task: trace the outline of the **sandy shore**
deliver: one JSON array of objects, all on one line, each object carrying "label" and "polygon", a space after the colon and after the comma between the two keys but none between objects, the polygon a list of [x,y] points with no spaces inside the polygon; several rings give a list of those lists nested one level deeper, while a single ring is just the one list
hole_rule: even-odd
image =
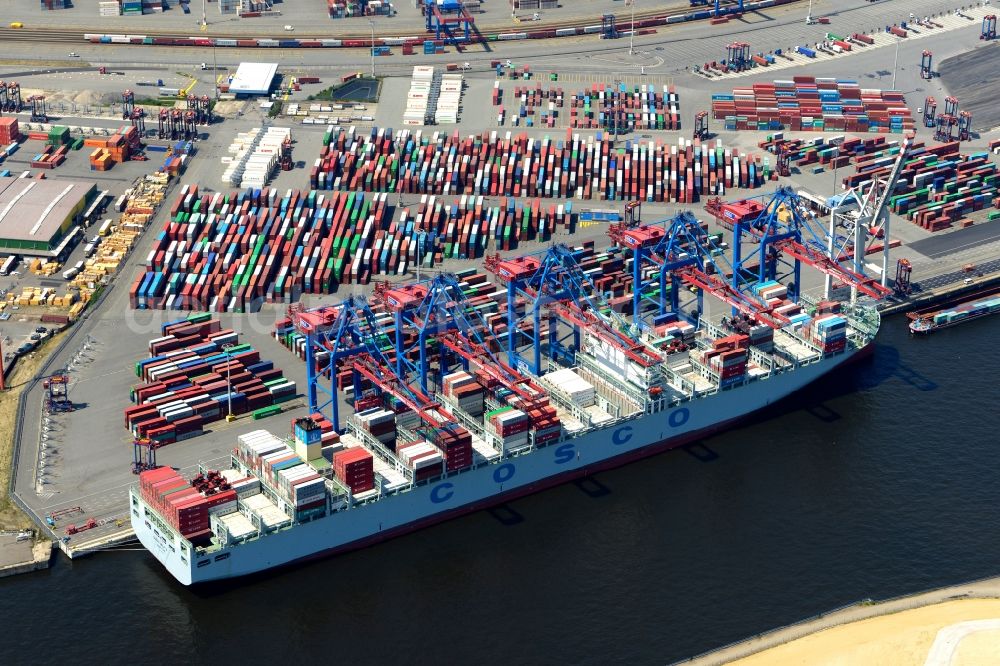
[{"label": "sandy shore", "polygon": [[773,631],[684,663],[704,665],[731,664],[746,666],[836,665],[845,666],[876,664],[880,666],[947,666],[976,666],[999,663],[1000,647],[1000,577],[878,603],[860,604],[799,624]]}]

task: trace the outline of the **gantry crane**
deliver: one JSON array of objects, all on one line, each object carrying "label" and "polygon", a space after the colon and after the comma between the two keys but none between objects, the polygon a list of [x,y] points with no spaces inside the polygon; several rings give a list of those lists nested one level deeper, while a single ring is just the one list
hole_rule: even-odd
[{"label": "gantry crane", "polygon": [[[758,282],[790,277],[792,281],[788,286],[792,299],[796,301],[801,289],[801,265],[805,264],[825,274],[827,296],[834,280],[851,286],[854,299],[859,292],[876,299],[884,298],[891,292],[888,288],[864,274],[865,233],[875,223],[878,215],[871,215],[868,224],[859,220],[857,229],[861,235],[855,237],[855,250],[854,265],[849,268],[838,261],[842,253],[836,251],[836,237],[832,223],[830,230],[824,231],[809,209],[791,188],[784,187],[778,189],[755,218],[738,220],[734,225],[733,256],[733,289],[743,291],[743,281],[749,277],[746,268],[748,260],[756,259],[756,274],[751,278]],[[757,243],[754,249],[743,257],[744,236]],[[893,187],[899,171],[894,169],[889,188]],[[782,266],[786,267],[787,273],[779,275]],[[880,205],[884,207],[885,199],[879,198]],[[888,240],[885,244],[888,253]]]},{"label": "gantry crane", "polygon": [[[529,255],[503,261],[498,255],[488,256],[484,266],[506,285],[507,293],[507,362],[516,369],[525,362],[531,374],[543,375],[542,354],[544,348],[551,358],[570,360],[580,347],[581,333],[585,332],[623,358],[645,370],[662,362],[662,357],[643,343],[636,334],[635,328],[612,310],[602,294],[578,264],[574,251],[564,245],[553,245],[542,255]],[[531,344],[532,355],[529,363],[521,358],[519,348],[524,337]],[[573,326],[571,333],[559,339],[558,318]],[[547,332],[547,343],[541,340],[544,307]],[[530,327],[530,335],[522,330],[522,323]],[[521,304],[526,314],[518,314]]]},{"label": "gantry crane", "polygon": [[[724,248],[713,240],[704,227],[690,212],[683,212],[661,225],[645,225],[630,230],[614,224],[609,229],[609,235],[616,244],[632,252],[633,285],[633,313],[635,325],[640,328],[648,328],[643,319],[644,301],[655,302],[657,316],[661,317],[669,312],[697,325],[703,310],[703,296],[706,292],[739,312],[773,328],[779,328],[788,323],[788,319],[745,293],[735,289],[722,278],[732,267],[726,266],[723,258]],[[695,289],[695,304],[693,308],[679,302],[685,286]],[[643,277],[646,268],[651,269],[657,283]],[[656,300],[646,296],[647,290],[655,287]]]},{"label": "gantry crane", "polygon": [[[864,257],[872,251],[874,242],[881,242],[882,262],[879,284],[881,292],[888,292],[890,257],[890,216],[886,210],[887,203],[894,190],[907,156],[912,140],[905,137],[897,158],[884,183],[878,177],[858,188],[853,188],[845,194],[841,205],[831,211],[827,239],[828,256],[836,258],[839,264],[841,257],[851,256],[853,272],[864,275]],[[846,239],[837,246],[833,233],[839,219],[847,229]],[[825,286],[825,295],[829,296],[832,285],[828,276]],[[857,298],[859,288],[852,283],[852,298]]]}]

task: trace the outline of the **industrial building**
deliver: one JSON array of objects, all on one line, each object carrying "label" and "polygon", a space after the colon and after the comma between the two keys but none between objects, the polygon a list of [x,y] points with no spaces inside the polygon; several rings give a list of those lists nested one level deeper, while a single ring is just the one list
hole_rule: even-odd
[{"label": "industrial building", "polygon": [[229,92],[238,96],[268,95],[273,84],[277,71],[278,63],[261,63],[245,62],[240,64],[229,84]]},{"label": "industrial building", "polygon": [[58,256],[70,247],[74,234],[74,224],[96,192],[96,185],[92,182],[71,182],[53,179],[40,180],[9,177],[0,177],[0,251],[32,256],[49,257]]}]

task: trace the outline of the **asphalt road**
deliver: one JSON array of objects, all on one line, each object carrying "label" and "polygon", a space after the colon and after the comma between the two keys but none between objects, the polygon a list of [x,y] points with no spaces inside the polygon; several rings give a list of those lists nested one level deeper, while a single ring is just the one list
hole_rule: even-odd
[{"label": "asphalt road", "polygon": [[937,235],[910,243],[909,248],[931,259],[939,259],[955,253],[974,248],[1000,240],[1000,220],[986,223],[978,224],[963,230],[959,233],[950,233],[942,235]]},{"label": "asphalt road", "polygon": [[[866,31],[908,19],[909,14],[926,15],[953,9],[966,3],[917,0],[870,3],[865,0],[817,0],[813,13],[831,16],[831,25],[805,25],[806,8],[802,3],[749,13],[743,18],[717,27],[699,22],[659,28],[656,34],[636,38],[634,44],[640,53],[628,56],[629,44],[625,39],[608,41],[589,36],[540,41],[496,42],[472,47],[458,55],[450,47],[444,56],[401,56],[396,48],[392,55],[375,58],[379,72],[391,66],[401,73],[416,64],[442,64],[460,59],[480,64],[496,58],[529,59],[533,62],[562,67],[576,64],[584,71],[605,71],[637,70],[644,65],[649,72],[662,73],[682,71],[693,65],[724,58],[726,45],[737,36],[751,43],[753,51],[767,51],[820,41],[827,31],[842,32]],[[212,51],[219,64],[230,66],[245,60],[279,61],[283,67],[323,65],[368,70],[371,60],[366,50],[324,49],[245,49],[219,48]],[[113,47],[84,43],[81,32],[80,47],[72,47],[84,59],[96,65],[115,65],[140,61],[180,64],[207,61],[214,55],[204,48]],[[24,42],[0,44],[0,56],[31,57],[24,53]],[[60,57],[49,51],[47,58]]]}]

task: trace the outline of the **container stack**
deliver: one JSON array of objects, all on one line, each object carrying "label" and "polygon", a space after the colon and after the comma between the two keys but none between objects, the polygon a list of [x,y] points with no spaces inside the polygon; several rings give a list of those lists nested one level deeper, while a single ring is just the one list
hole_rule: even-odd
[{"label": "container stack", "polygon": [[326,510],[327,496],[325,481],[309,464],[301,463],[279,470],[275,475],[275,486],[283,497],[294,507],[294,516],[297,521],[307,520],[325,514]]},{"label": "container stack", "polygon": [[0,117],[0,146],[6,146],[17,142],[21,139],[17,118],[13,116],[8,116],[4,117]]},{"label": "container stack", "polygon": [[416,482],[442,475],[444,464],[444,458],[440,450],[428,442],[424,441],[418,441],[399,446],[397,455],[402,463],[413,471]]},{"label": "container stack", "polygon": [[397,220],[390,218],[385,193],[369,198],[362,194],[289,191],[280,199],[276,190],[247,190],[240,193],[199,196],[196,186],[185,186],[172,208],[170,218],[147,257],[145,270],[136,279],[132,296],[133,308],[204,309],[234,312],[257,308],[264,302],[293,302],[303,293],[330,293],[341,283],[366,284],[376,275],[401,275],[413,271],[417,264],[430,268],[447,259],[483,257],[489,247],[510,250],[526,239],[548,240],[557,229],[574,229],[572,206],[552,203],[545,209],[538,200],[519,207],[506,197],[490,208],[480,198],[463,196],[452,204],[427,196],[413,209],[402,209]]},{"label": "container stack", "polygon": [[713,94],[712,99],[713,118],[724,121],[726,131],[751,130],[833,131],[888,133],[901,133],[916,127],[902,92],[861,88],[856,81],[798,76],[790,80],[776,80],[771,83],[755,83],[751,87],[735,88],[732,94]]},{"label": "container stack", "polygon": [[480,194],[485,196],[574,197],[581,200],[613,200],[636,199],[654,202],[694,203],[701,195],[720,194],[730,187],[757,188],[766,180],[769,165],[758,157],[723,147],[721,141],[706,143],[678,138],[677,144],[665,144],[662,140],[626,141],[622,148],[601,133],[584,139],[568,130],[565,141],[519,134],[493,132],[461,137],[458,133],[398,131],[374,128],[366,135],[341,128],[329,130],[326,146],[309,179],[314,189],[361,190],[418,194]]},{"label": "container stack", "polygon": [[163,0],[142,0],[142,14],[151,14],[162,13],[165,8]]},{"label": "container stack", "polygon": [[363,429],[392,451],[396,448],[396,425],[394,412],[388,410],[376,408],[357,413],[356,418]]},{"label": "container stack", "polygon": [[749,324],[748,328],[749,344],[753,347],[757,348],[766,353],[772,352],[774,347],[774,329],[766,324]]},{"label": "container stack", "polygon": [[142,2],[139,0],[123,0],[122,5],[122,15],[140,15],[143,13],[142,8]]},{"label": "container stack", "polygon": [[295,383],[283,377],[270,361],[261,361],[260,354],[249,345],[236,344],[236,334],[230,330],[222,330],[219,322],[204,315],[193,315],[189,318],[164,324],[161,330],[163,337],[150,341],[150,357],[136,362],[135,373],[145,383],[132,387],[131,398],[135,405],[125,409],[125,426],[137,437],[145,437],[166,444],[201,434],[204,424],[224,418],[231,411],[235,415],[267,409],[296,396]]},{"label": "container stack", "polygon": [[770,306],[777,299],[779,303],[787,297],[787,287],[773,280],[767,280],[769,281],[759,282],[752,287],[752,291],[759,299],[764,304]]},{"label": "container stack", "polygon": [[856,159],[885,149],[893,145],[898,146],[896,141],[888,142],[885,135],[864,138],[839,136],[825,137],[817,137],[813,139],[793,139],[785,138],[780,133],[769,137],[760,143],[760,147],[776,155],[783,153],[787,154],[791,165],[804,169],[816,165],[828,168],[846,168]]},{"label": "container stack", "polygon": [[47,144],[54,146],[61,146],[69,143],[71,139],[69,127],[63,126],[52,126],[49,130],[47,136]]},{"label": "container stack", "polygon": [[[926,149],[921,146],[909,150],[895,190],[889,201],[889,209],[929,231],[939,231],[957,224],[972,224],[965,216],[990,207],[1000,208],[1000,200],[997,196],[1000,185],[1000,173],[996,164],[985,151],[962,155],[958,153],[958,143],[954,142]],[[849,182],[869,182],[887,170],[884,158],[873,156],[857,162],[857,175],[849,177]]]},{"label": "container stack", "polygon": [[504,451],[508,452],[517,450],[525,446],[529,443],[528,433],[530,424],[528,416],[525,412],[508,406],[491,411],[486,414],[486,432],[497,440],[498,444],[502,445]]},{"label": "container stack", "polygon": [[[127,161],[131,156],[130,144],[135,141],[137,130],[133,125],[123,126],[114,134],[109,137],[90,137],[85,139],[83,145],[94,149],[90,155],[91,170],[105,171],[110,169],[116,163]],[[50,136],[50,142],[57,141],[67,143],[69,139],[68,129],[63,136],[56,137]]]},{"label": "container stack", "polygon": [[236,14],[239,12],[241,4],[241,0],[218,0],[218,4],[219,14],[226,15]]},{"label": "container stack", "polygon": [[233,186],[238,185],[243,188],[260,188],[267,184],[273,174],[281,154],[283,143],[290,140],[291,132],[289,128],[270,127],[266,129],[254,128],[247,132],[239,133],[227,150],[230,155],[222,156],[222,161],[226,166],[221,179]]},{"label": "container stack", "polygon": [[211,536],[210,515],[223,515],[237,511],[237,495],[234,489],[217,490],[217,486],[225,485],[225,479],[216,473],[203,485],[214,490],[213,494],[207,495],[193,486],[170,467],[162,467],[140,473],[139,486],[141,497],[153,507],[185,538],[195,543],[206,541]]},{"label": "container stack", "polygon": [[670,344],[675,341],[687,343],[692,343],[697,329],[691,324],[686,321],[679,319],[676,313],[668,312],[654,318],[653,323],[655,335],[659,337],[661,346]]},{"label": "container stack", "polygon": [[53,146],[46,146],[42,153],[35,155],[30,162],[31,168],[52,169],[60,165],[65,159],[66,155],[71,148],[67,145],[63,145],[53,151]]},{"label": "container stack", "polygon": [[841,316],[834,314],[823,314],[812,319],[806,329],[806,334],[811,341],[822,349],[824,354],[842,352],[846,347],[847,320]]},{"label": "container stack", "polygon": [[462,371],[445,375],[443,379],[443,392],[458,408],[472,416],[482,416],[484,409],[484,402],[485,390],[469,373]]},{"label": "container stack", "polygon": [[328,14],[331,19],[336,19],[363,16],[374,16],[379,15],[390,16],[395,12],[392,3],[387,0],[369,0],[366,2],[361,2],[357,0],[327,0],[328,10]]},{"label": "container stack", "polygon": [[236,454],[238,458],[258,475],[262,477],[262,457],[284,450],[288,448],[286,442],[265,430],[255,430],[237,437],[237,445]]},{"label": "container stack", "polygon": [[352,494],[357,494],[374,489],[374,472],[373,457],[371,453],[362,447],[351,447],[333,454],[333,465],[335,477],[346,486]]},{"label": "container stack", "polygon": [[435,84],[434,66],[414,66],[412,74],[410,88],[407,97],[407,102],[404,113],[403,120],[403,125],[427,125],[429,104],[432,94],[432,88]]},{"label": "container stack", "polygon": [[66,0],[40,0],[40,7],[43,11],[47,10],[66,9]]},{"label": "container stack", "polygon": [[748,361],[749,336],[737,334],[717,339],[712,341],[712,347],[704,351],[701,355],[701,360],[718,379],[721,386],[725,387],[742,380],[746,374]]},{"label": "container stack", "polygon": [[675,131],[681,129],[679,100],[673,85],[664,85],[659,93],[652,84],[643,84],[630,90],[622,83],[617,87],[594,84],[590,90],[579,91],[570,98],[570,128],[615,130],[619,133],[650,130],[668,130]]},{"label": "container stack", "polygon": [[463,427],[453,424],[447,427],[430,429],[424,428],[417,428],[419,432],[427,439],[432,442],[443,455],[446,463],[446,469],[450,472],[468,468],[472,463],[472,443],[471,434]]},{"label": "container stack", "polygon": [[440,81],[440,88],[438,93],[436,106],[434,110],[434,124],[456,124],[458,120],[458,115],[464,88],[464,75],[448,73],[441,76]]},{"label": "container stack", "polygon": [[122,12],[121,4],[119,0],[98,1],[99,12],[99,16],[104,17],[120,16]]},{"label": "container stack", "polygon": [[581,377],[571,369],[567,368],[548,373],[544,377],[549,383],[569,398],[572,403],[578,407],[583,408],[590,407],[596,403],[596,392],[594,386]]}]

